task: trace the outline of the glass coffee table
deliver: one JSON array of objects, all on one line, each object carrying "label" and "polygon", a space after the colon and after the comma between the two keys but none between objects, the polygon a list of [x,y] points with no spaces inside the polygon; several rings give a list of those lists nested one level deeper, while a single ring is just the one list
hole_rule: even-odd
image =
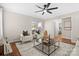
[{"label": "glass coffee table", "polygon": [[34,47],[44,53],[49,56],[50,55],[59,48],[60,42],[58,41],[52,40],[54,39],[50,39],[47,41],[43,41],[43,38],[39,38],[39,40],[37,42],[34,38]]}]

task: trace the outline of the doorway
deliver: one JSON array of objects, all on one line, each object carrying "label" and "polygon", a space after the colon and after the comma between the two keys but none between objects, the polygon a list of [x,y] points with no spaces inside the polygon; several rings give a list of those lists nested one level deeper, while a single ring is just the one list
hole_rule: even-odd
[{"label": "doorway", "polygon": [[[62,20],[60,19],[56,19],[58,20],[54,20],[54,36],[57,36],[62,33]],[[61,32],[61,33],[60,34],[60,32]]]}]

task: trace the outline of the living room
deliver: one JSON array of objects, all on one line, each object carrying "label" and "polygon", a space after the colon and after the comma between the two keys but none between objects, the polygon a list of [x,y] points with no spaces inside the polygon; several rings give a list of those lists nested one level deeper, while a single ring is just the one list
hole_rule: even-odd
[{"label": "living room", "polygon": [[[0,42],[1,52],[0,52],[2,56],[79,56],[78,49],[79,49],[78,45],[79,47],[79,40],[78,42],[79,36],[78,37],[79,33],[78,35],[79,30],[78,25],[79,19],[78,21],[79,17],[79,3],[0,3]],[[41,10],[43,12],[37,12]],[[50,10],[50,12],[46,12],[49,10]],[[45,8],[42,10],[40,9]],[[49,7],[46,6],[50,5],[49,6]],[[51,11],[50,9],[51,7]]]}]

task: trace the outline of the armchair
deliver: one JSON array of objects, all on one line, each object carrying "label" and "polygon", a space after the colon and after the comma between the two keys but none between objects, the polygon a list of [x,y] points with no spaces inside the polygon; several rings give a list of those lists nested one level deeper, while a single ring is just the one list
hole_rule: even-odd
[{"label": "armchair", "polygon": [[27,35],[23,35],[26,33],[22,33],[20,36],[20,40],[22,44],[23,43],[28,41],[32,41],[33,38],[31,33]]}]

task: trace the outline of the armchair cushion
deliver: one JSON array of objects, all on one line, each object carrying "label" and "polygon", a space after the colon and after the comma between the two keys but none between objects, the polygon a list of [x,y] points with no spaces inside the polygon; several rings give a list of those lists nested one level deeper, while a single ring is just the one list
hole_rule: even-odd
[{"label": "armchair cushion", "polygon": [[21,34],[20,39],[20,41],[24,42],[27,41],[32,41],[33,37],[32,39],[32,35],[24,36]]}]

